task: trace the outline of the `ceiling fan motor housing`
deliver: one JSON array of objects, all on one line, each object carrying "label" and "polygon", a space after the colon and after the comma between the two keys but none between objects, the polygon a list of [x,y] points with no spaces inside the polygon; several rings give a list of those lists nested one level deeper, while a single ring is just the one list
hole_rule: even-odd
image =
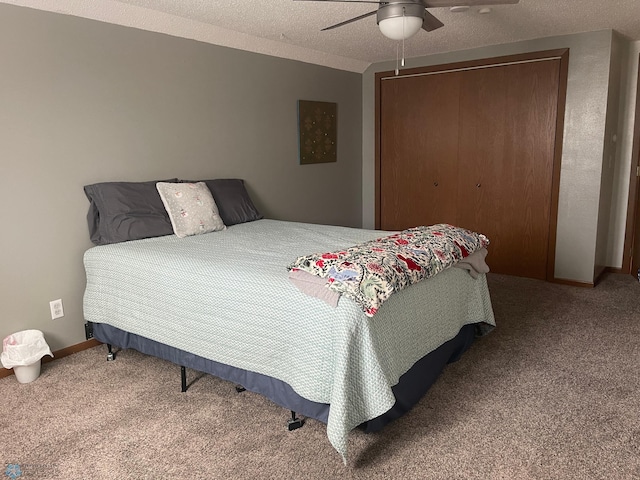
[{"label": "ceiling fan motor housing", "polygon": [[425,6],[418,1],[417,3],[409,1],[402,1],[385,4],[381,4],[377,12],[377,22],[379,25],[381,20],[406,16],[407,17],[417,17],[424,19]]}]

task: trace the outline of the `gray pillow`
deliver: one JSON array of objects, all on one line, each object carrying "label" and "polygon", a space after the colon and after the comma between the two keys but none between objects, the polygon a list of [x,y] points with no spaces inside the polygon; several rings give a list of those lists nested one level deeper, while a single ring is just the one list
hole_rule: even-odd
[{"label": "gray pillow", "polygon": [[263,217],[254,205],[247,191],[243,179],[215,179],[213,180],[203,180],[206,184],[210,191],[218,208],[219,214],[226,226],[234,225],[262,219]]},{"label": "gray pillow", "polygon": [[107,182],[88,185],[83,188],[90,203],[87,219],[91,241],[97,245],[101,245],[139,239],[173,234],[173,229],[169,218],[156,187],[156,182],[176,182],[179,180],[175,179],[150,181],[146,182]]}]

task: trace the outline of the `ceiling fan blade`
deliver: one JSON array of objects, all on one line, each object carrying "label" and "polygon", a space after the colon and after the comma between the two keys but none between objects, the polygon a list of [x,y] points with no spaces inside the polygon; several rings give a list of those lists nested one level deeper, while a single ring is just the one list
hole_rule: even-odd
[{"label": "ceiling fan blade", "polygon": [[456,6],[481,6],[492,5],[511,4],[515,4],[519,3],[519,0],[421,0],[421,3],[427,8],[449,7]]},{"label": "ceiling fan blade", "polygon": [[367,17],[378,14],[377,13],[377,9],[376,11],[370,12],[353,18],[339,23],[322,29],[321,31],[331,30],[332,29],[343,26],[344,25],[349,24]]},{"label": "ceiling fan blade", "polygon": [[425,10],[422,28],[423,29],[429,32],[444,26],[442,22],[430,13]]},{"label": "ceiling fan blade", "polygon": [[376,4],[387,3],[383,1],[365,0],[292,0],[295,1],[301,1],[330,2],[351,3],[359,3]]}]

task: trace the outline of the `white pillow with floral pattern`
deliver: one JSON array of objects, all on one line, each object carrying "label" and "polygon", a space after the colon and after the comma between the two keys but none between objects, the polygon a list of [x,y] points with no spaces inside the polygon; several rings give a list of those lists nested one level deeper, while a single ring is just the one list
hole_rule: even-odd
[{"label": "white pillow with floral pattern", "polygon": [[219,214],[218,209],[210,191],[204,182],[192,183],[172,183],[158,182],[156,186],[169,217],[175,234],[181,238],[188,236],[222,230],[226,228]]}]

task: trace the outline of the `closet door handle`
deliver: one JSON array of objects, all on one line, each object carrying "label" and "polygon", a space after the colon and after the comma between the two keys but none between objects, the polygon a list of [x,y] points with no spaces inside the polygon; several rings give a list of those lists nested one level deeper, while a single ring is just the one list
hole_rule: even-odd
[{"label": "closet door handle", "polygon": [[436,181],[432,184],[436,187],[438,187],[439,183]]},{"label": "closet door handle", "polygon": [[476,186],[478,188],[482,187],[481,186],[481,183],[477,183]]}]

